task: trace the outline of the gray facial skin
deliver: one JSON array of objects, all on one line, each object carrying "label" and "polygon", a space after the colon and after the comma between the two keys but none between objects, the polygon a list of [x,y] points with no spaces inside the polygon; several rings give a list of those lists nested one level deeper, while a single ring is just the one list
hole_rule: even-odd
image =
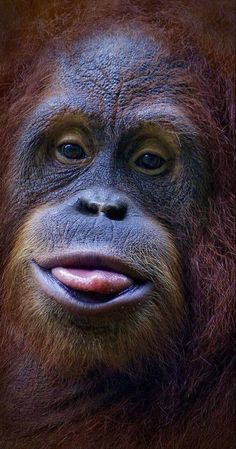
[{"label": "gray facial skin", "polygon": [[[183,108],[182,99],[187,99],[188,87],[185,77],[186,63],[172,57],[147,36],[120,33],[113,35],[105,34],[90,40],[83,39],[69,51],[51,54],[51,73],[46,86],[32,111],[31,117],[24,125],[22,134],[15,148],[16,154],[11,196],[17,208],[21,197],[21,215],[32,209],[32,214],[17,234],[16,248],[23,248],[22,252],[17,250],[13,265],[9,271],[16,279],[17,292],[14,307],[19,306],[20,322],[26,323],[24,331],[28,339],[36,341],[45,357],[47,346],[54,353],[53,362],[63,365],[70,347],[71,362],[67,362],[66,370],[81,365],[81,358],[91,367],[99,361],[123,366],[131,352],[136,359],[148,350],[151,354],[164,348],[171,336],[181,328],[186,306],[183,291],[180,261],[190,245],[191,234],[186,237],[197,212],[200,218],[196,221],[200,225],[205,216],[198,211],[207,204],[208,186],[207,168],[203,159],[196,126]],[[75,267],[77,263],[110,269],[116,267],[135,279],[136,290],[104,300],[95,295],[86,299],[81,293],[68,291],[50,275],[55,264]],[[61,152],[62,145],[72,141],[79,145],[83,159],[71,160]],[[143,169],[141,156],[160,155],[160,170]],[[38,321],[38,335],[33,332],[35,315]],[[22,297],[27,298],[23,308],[20,304]]]},{"label": "gray facial skin", "polygon": [[[81,189],[103,186],[111,186],[124,192],[158,218],[167,222],[171,221],[177,227],[188,226],[189,214],[193,214],[196,207],[204,204],[209,187],[207,182],[206,169],[202,156],[195,124],[191,122],[183,108],[182,97],[186,103],[188,87],[184,74],[186,63],[175,59],[159,47],[147,36],[125,35],[121,33],[114,35],[107,35],[80,42],[69,53],[55,56],[56,60],[55,67],[43,99],[33,112],[31,121],[27,123],[17,150],[19,156],[18,165],[26,151],[33,157],[33,161],[28,163],[32,175],[23,182],[28,182],[34,199],[52,199],[64,194],[66,188],[75,193]],[[94,157],[94,163],[85,169],[70,167],[51,167],[49,163],[41,168],[39,173],[35,167],[35,147],[48,144],[54,133],[71,127],[83,129]],[[164,176],[151,176],[131,170],[128,165],[129,155],[139,143],[143,136],[157,139],[161,145],[169,145],[175,161],[173,169]],[[47,190],[42,183],[42,175],[47,185]],[[176,217],[176,207],[179,213]]]}]

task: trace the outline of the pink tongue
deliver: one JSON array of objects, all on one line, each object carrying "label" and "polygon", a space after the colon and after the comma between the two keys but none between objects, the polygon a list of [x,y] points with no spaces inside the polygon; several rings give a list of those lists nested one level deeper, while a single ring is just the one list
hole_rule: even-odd
[{"label": "pink tongue", "polygon": [[52,275],[65,285],[76,290],[99,293],[108,294],[121,292],[131,286],[133,283],[132,279],[124,275],[119,273],[100,270],[90,270],[69,268],[57,267],[52,269]]}]

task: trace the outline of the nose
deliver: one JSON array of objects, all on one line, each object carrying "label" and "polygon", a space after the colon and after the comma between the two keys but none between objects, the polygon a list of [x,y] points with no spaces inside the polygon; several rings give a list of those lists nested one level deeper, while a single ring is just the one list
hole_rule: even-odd
[{"label": "nose", "polygon": [[76,210],[84,215],[97,216],[102,215],[106,216],[109,220],[123,220],[126,216],[128,210],[128,206],[127,202],[122,195],[118,192],[111,190],[103,188],[96,188],[82,191],[76,203]]}]

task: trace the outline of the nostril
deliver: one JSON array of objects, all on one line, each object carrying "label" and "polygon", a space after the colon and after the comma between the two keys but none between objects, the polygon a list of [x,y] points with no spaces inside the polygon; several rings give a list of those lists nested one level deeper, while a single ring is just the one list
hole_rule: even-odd
[{"label": "nostril", "polygon": [[95,203],[91,203],[86,200],[80,199],[77,203],[76,207],[78,211],[84,214],[91,215],[95,215],[99,213],[99,205]]},{"label": "nostril", "polygon": [[75,206],[77,211],[84,215],[91,216],[95,216],[102,215],[111,220],[122,220],[126,217],[128,206],[124,200],[116,197],[112,198],[108,198],[105,194],[103,197],[97,198],[99,195],[94,194],[93,198],[89,195],[84,195],[77,199]]},{"label": "nostril", "polygon": [[87,206],[87,210],[92,214],[98,214],[99,212],[99,205],[95,203],[88,203]]},{"label": "nostril", "polygon": [[127,210],[127,206],[123,204],[122,205],[116,206],[107,206],[103,208],[103,212],[105,213],[106,217],[110,219],[111,220],[122,220],[125,218]]}]

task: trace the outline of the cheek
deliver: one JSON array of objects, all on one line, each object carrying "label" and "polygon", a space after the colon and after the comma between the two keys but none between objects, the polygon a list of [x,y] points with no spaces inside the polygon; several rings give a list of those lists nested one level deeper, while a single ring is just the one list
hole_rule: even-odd
[{"label": "cheek", "polygon": [[[76,319],[43,293],[34,281],[30,262],[41,253],[45,251],[46,245],[42,226],[48,213],[43,210],[35,212],[33,216],[19,231],[4,277],[5,294],[4,299],[4,316],[8,317],[17,333],[42,360],[45,365],[57,367],[64,372],[77,372],[83,366],[93,367],[102,362],[108,365],[121,368],[140,358],[161,355],[167,346],[169,348],[182,324],[184,315],[184,304],[181,268],[179,257],[172,239],[165,229],[152,222],[142,225],[142,230],[136,231],[139,238],[139,245],[130,245],[125,235],[120,237],[126,241],[126,245],[119,245],[120,254],[141,268],[153,282],[154,286],[153,292],[148,301],[129,310],[93,319],[93,330],[90,329],[91,319],[82,318],[87,327],[80,326],[82,321]],[[158,238],[154,237],[158,227]]]}]

